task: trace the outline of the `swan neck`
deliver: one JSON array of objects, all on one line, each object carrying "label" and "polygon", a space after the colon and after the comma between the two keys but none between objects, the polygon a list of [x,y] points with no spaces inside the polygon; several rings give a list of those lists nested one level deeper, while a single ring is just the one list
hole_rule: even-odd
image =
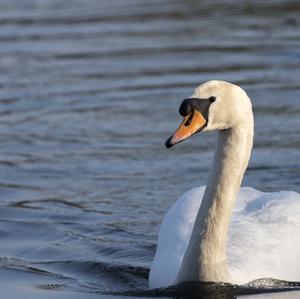
[{"label": "swan neck", "polygon": [[190,241],[183,260],[181,268],[178,275],[177,281],[194,281],[192,280],[230,282],[230,277],[227,266],[227,255],[226,251],[228,230],[232,213],[243,176],[248,164],[251,152],[253,140],[253,117],[252,113],[247,122],[235,127],[225,130],[219,132],[218,140],[213,159],[213,163],[200,208],[197,215]]}]

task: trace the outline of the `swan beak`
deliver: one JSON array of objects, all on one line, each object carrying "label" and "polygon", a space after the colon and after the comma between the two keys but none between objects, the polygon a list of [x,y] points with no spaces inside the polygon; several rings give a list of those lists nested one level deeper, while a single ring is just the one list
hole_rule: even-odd
[{"label": "swan beak", "polygon": [[167,140],[165,144],[167,148],[169,148],[178,143],[183,141],[191,136],[196,133],[201,131],[206,125],[207,122],[203,115],[198,111],[194,110],[184,118],[183,122],[181,124],[174,134]]}]

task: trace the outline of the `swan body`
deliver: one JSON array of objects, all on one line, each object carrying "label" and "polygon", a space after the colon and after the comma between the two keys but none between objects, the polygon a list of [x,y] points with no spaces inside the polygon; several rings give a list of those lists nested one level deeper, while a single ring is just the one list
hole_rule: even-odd
[{"label": "swan body", "polygon": [[[292,191],[285,191],[266,193],[247,187],[242,187],[239,192],[237,203],[232,215],[228,238],[228,263],[229,271],[233,279],[232,283],[243,284],[261,278],[269,277],[291,281],[300,281],[300,218],[300,195]],[[198,210],[205,190],[205,186],[193,188],[182,195],[168,212],[165,217],[160,228],[157,252],[151,268],[149,283],[151,287],[164,287],[174,284],[185,252],[187,247]]]},{"label": "swan body", "polygon": [[150,272],[149,281],[150,287],[160,287],[186,281],[206,281],[240,283],[246,283],[258,278],[272,277],[278,279],[300,281],[300,195],[295,192],[264,193],[250,188],[240,188],[243,176],[248,164],[252,148],[254,123],[251,102],[247,95],[239,86],[223,81],[209,81],[199,86],[190,98],[183,101],[178,112],[184,116],[184,121],[172,137],[167,140],[166,145],[170,147],[200,131],[219,130],[218,139],[211,170],[206,187],[194,188],[183,195],[170,210],[162,223],[159,235],[157,251]]}]

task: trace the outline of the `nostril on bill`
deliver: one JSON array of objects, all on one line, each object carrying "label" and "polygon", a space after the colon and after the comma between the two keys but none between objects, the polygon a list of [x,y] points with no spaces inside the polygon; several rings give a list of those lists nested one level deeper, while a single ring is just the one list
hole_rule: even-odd
[{"label": "nostril on bill", "polygon": [[191,124],[193,117],[194,113],[192,112],[185,123],[184,122],[184,126],[189,126]]}]

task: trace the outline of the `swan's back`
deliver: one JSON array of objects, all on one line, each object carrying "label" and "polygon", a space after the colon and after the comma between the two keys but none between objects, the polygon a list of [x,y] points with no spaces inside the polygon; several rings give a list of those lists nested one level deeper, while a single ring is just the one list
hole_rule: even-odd
[{"label": "swan's back", "polygon": [[[284,191],[273,193],[266,193],[250,188],[240,188],[237,205],[232,216],[228,239],[228,254],[229,270],[235,283],[245,283],[258,278],[270,277],[283,280],[300,281],[300,194],[290,191]],[[201,202],[205,187],[194,188],[182,195],[166,215],[160,229],[157,250],[150,272],[149,282],[151,287],[160,287],[170,285],[174,283],[190,238],[195,219]]]}]

